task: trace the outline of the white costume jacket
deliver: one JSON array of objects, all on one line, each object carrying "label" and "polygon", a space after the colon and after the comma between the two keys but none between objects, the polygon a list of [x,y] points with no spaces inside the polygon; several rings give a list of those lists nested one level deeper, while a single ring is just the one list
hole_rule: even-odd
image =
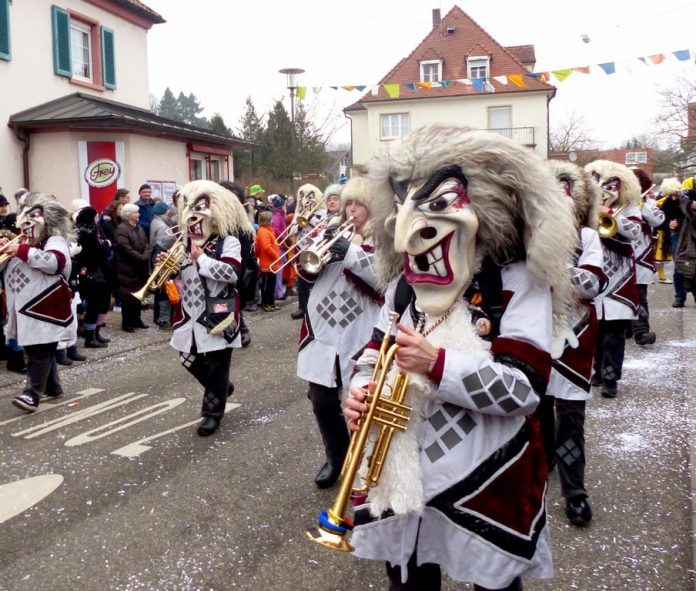
[{"label": "white costume jacket", "polygon": [[64,238],[59,236],[51,236],[35,248],[25,244],[19,246],[16,257],[11,258],[6,264],[4,280],[7,300],[8,320],[6,331],[6,338],[16,338],[21,346],[50,343],[71,339],[73,315],[71,307],[72,292],[67,282],[71,271],[71,260],[68,244]]},{"label": "white costume jacket", "polygon": [[[189,354],[195,341],[197,353],[203,353],[231,347],[241,347],[241,338],[238,334],[230,344],[220,335],[210,335],[204,323],[205,303],[205,295],[201,277],[205,278],[210,296],[217,296],[228,284],[235,285],[241,266],[241,246],[237,237],[228,236],[209,241],[204,248],[205,253],[197,261],[182,268],[177,282],[181,296],[181,302],[174,310],[173,331],[170,343],[173,349]],[[216,242],[220,239],[224,240],[220,260],[215,259]],[[237,296],[236,317],[239,318],[239,299]]]},{"label": "white costume jacket", "polygon": [[[351,243],[344,259],[327,265],[322,269],[311,290],[306,312],[301,331],[297,367],[297,376],[307,381],[329,387],[337,386],[335,367],[337,355],[339,360],[342,383],[346,387],[350,381],[356,357],[369,339],[382,307],[383,299],[378,292],[371,238],[367,238],[361,246]],[[301,276],[311,281],[313,277],[301,272]]]},{"label": "white costume jacket", "polygon": [[602,268],[607,278],[607,285],[596,300],[598,318],[605,320],[631,320],[636,317],[638,306],[638,294],[636,286],[635,265],[633,252],[642,234],[641,224],[642,220],[639,208],[635,205],[629,205],[616,215],[617,231],[616,237],[602,240],[604,253]]},{"label": "white costume jacket", "polygon": [[634,253],[636,265],[636,284],[648,285],[653,283],[655,268],[655,251],[653,247],[653,229],[662,224],[665,219],[665,215],[663,211],[657,207],[655,200],[646,196],[644,205],[641,211],[642,217],[642,231],[640,236],[634,244]]},{"label": "white costume jacket", "polygon": [[[469,303],[461,299],[447,318],[427,334],[437,318],[426,317],[424,335],[441,351],[429,377],[412,373],[404,402],[413,407],[406,432],[394,436],[380,482],[355,509],[355,528],[351,539],[356,556],[387,561],[402,568],[402,576],[417,543],[418,563],[438,563],[456,581],[472,581],[489,588],[502,588],[519,576],[552,577],[551,549],[546,524],[545,497],[547,470],[539,419],[533,414],[547,384],[551,364],[552,310],[550,291],[533,286],[524,262],[515,263],[501,270],[505,310],[500,320],[500,334],[489,343],[477,335],[472,325]],[[379,344],[372,342],[358,361],[352,384],[364,387],[369,380]],[[396,280],[388,288],[377,329],[384,332],[396,289]],[[414,326],[413,304],[399,322]]]},{"label": "white costume jacket", "polygon": [[597,345],[597,333],[598,323],[594,301],[606,283],[606,277],[602,269],[603,253],[600,239],[596,230],[584,226],[581,230],[581,248],[575,264],[571,270],[571,278],[576,294],[582,303],[574,317],[568,319],[568,324],[572,331],[575,342],[574,347],[568,344],[565,338],[561,335],[566,345],[560,358],[554,360],[547,394],[557,398],[568,400],[587,400],[591,398],[591,380],[593,368],[593,361]]}]

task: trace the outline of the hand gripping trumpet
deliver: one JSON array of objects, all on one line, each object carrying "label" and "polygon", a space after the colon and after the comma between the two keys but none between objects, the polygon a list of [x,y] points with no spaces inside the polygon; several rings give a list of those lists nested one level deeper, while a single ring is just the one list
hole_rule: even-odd
[{"label": "hand gripping trumpet", "polygon": [[364,450],[373,424],[379,425],[379,431],[367,463],[367,472],[363,478],[364,486],[359,491],[366,491],[378,483],[395,431],[404,432],[410,416],[411,408],[403,403],[404,398],[409,381],[408,373],[399,370],[391,385],[391,392],[388,396],[383,394],[387,377],[392,366],[398,348],[396,344],[389,347],[390,333],[398,317],[397,312],[391,312],[370,383],[371,390],[366,401],[368,409],[361,418],[360,428],[353,436],[341,473],[341,485],[333,504],[329,510],[320,512],[318,516],[318,526],[309,528],[305,532],[310,539],[331,549],[348,552],[352,551],[353,547],[345,538],[346,533],[354,527],[345,513],[353,488],[353,484],[362,460]]},{"label": "hand gripping trumpet", "polygon": [[142,288],[131,295],[142,302],[147,295],[149,291],[157,291],[164,287],[167,282],[170,278],[178,273],[187,256],[185,249],[185,233],[182,231],[172,246],[166,253],[166,256],[155,267]]},{"label": "hand gripping trumpet", "polygon": [[11,252],[8,252],[8,247],[15,245],[21,244],[25,239],[26,235],[22,233],[15,235],[8,231],[4,231],[1,237],[7,238],[11,235],[14,237],[1,247],[0,245],[0,266],[6,262],[14,256]]}]

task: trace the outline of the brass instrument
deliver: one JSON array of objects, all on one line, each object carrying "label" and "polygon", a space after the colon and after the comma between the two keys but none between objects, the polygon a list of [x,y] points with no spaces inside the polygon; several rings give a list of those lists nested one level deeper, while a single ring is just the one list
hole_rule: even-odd
[{"label": "brass instrument", "polygon": [[640,199],[639,210],[640,208],[641,212],[645,205],[645,201],[644,199],[647,194],[652,191],[652,189],[657,185],[653,184],[650,188],[645,191],[641,194]]},{"label": "brass instrument", "polygon": [[16,235],[8,230],[4,230],[1,236],[7,238],[12,237],[7,243],[0,248],[0,266],[6,262],[14,256],[11,252],[7,252],[7,248],[15,244],[19,244],[23,242],[26,237],[25,234],[21,233]]},{"label": "brass instrument", "polygon": [[605,239],[613,238],[616,234],[618,230],[617,222],[615,218],[621,211],[627,207],[628,203],[627,201],[612,214],[604,213],[599,213],[598,220],[598,231],[600,238]]},{"label": "brass instrument", "polygon": [[[276,273],[283,269],[290,264],[297,260],[303,251],[311,247],[313,243],[310,238],[305,246],[301,247],[297,244],[283,253],[268,266],[271,273]],[[329,221],[328,217],[322,220],[314,229],[317,233],[323,232]],[[285,262],[282,262],[283,257],[286,257]],[[286,239],[290,237],[292,235],[286,235]]]},{"label": "brass instrument", "polygon": [[181,232],[172,247],[167,251],[164,259],[156,265],[143,287],[130,295],[142,302],[150,291],[159,291],[171,277],[179,272],[188,255],[185,250],[185,243],[186,237],[184,232]]},{"label": "brass instrument", "polygon": [[390,395],[383,395],[386,380],[399,347],[395,344],[389,347],[390,333],[399,316],[395,311],[389,314],[389,322],[382,341],[376,365],[373,372],[366,401],[369,409],[362,416],[359,430],[354,433],[341,473],[341,485],[333,504],[329,510],[320,512],[318,516],[318,527],[308,528],[304,533],[312,540],[334,550],[349,552],[353,550],[352,546],[345,538],[346,533],[354,527],[346,515],[346,511],[356,477],[373,423],[381,426],[367,463],[367,471],[363,481],[366,491],[378,483],[393,436],[396,431],[403,432],[410,417],[411,407],[402,404],[409,381],[408,373],[399,371],[392,383]]},{"label": "brass instrument", "polygon": [[294,217],[292,221],[276,238],[276,244],[278,245],[282,244],[285,240],[294,235],[309,224],[312,214],[323,204],[324,200],[323,198],[318,200],[314,207],[305,213],[304,210],[300,212]]},{"label": "brass instrument", "polygon": [[[331,257],[330,248],[339,238],[344,237],[350,240],[355,232],[354,218],[351,216],[334,230],[334,236],[330,239],[323,238],[318,242],[310,245],[299,252],[299,264],[306,272],[314,274],[318,274],[326,264],[330,263]],[[347,233],[351,234],[348,236],[343,236]]]}]

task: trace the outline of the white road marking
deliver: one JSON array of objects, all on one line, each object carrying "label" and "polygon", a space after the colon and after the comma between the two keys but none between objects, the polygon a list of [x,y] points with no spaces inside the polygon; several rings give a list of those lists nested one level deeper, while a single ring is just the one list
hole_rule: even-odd
[{"label": "white road marking", "polygon": [[77,396],[66,399],[61,399],[60,403],[45,404],[45,399],[42,399],[41,404],[36,412],[29,414],[23,414],[13,418],[0,422],[0,426],[11,423],[16,421],[23,420],[30,416],[35,416],[41,413],[68,405],[76,401],[101,392],[106,390],[99,388],[89,388],[77,392]]},{"label": "white road marking", "polygon": [[34,427],[12,434],[13,437],[20,437],[25,436],[25,439],[31,439],[51,432],[62,428],[68,425],[129,403],[144,397],[148,396],[148,394],[137,394],[131,392],[84,409],[65,417],[61,417]]},{"label": "white road marking", "polygon": [[61,474],[50,474],[48,475],[36,476],[0,485],[0,524],[25,511],[49,495],[61,485],[64,479]]},{"label": "white road marking", "polygon": [[[69,447],[81,445],[92,442],[127,428],[131,426],[163,413],[184,403],[187,399],[183,397],[179,397],[147,407],[131,414],[106,424],[97,427],[72,438],[65,442],[65,446]],[[120,424],[120,426],[112,428],[111,427]],[[139,415],[144,415],[136,419]],[[100,433],[93,436],[94,433]]]},{"label": "white road marking", "polygon": [[[199,423],[201,419],[197,419],[136,441],[110,453],[129,458],[134,458],[152,449],[152,446],[144,445],[171,433],[190,427]],[[226,403],[225,414],[241,405],[234,403]]]}]

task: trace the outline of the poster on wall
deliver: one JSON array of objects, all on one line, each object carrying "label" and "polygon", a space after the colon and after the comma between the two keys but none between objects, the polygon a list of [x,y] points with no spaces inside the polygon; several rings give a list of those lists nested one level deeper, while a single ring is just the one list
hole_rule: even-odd
[{"label": "poster on wall", "polygon": [[162,182],[160,181],[148,180],[146,184],[150,185],[152,191],[151,196],[153,200],[162,200],[163,191]]},{"label": "poster on wall", "polygon": [[90,203],[90,205],[99,211],[103,211],[113,200],[116,190],[124,186],[123,164],[124,160],[124,141],[78,141],[78,162],[81,192],[81,198]]},{"label": "poster on wall", "polygon": [[173,202],[173,196],[176,191],[177,187],[176,182],[167,181],[163,181],[163,200],[167,203],[171,205]]}]

